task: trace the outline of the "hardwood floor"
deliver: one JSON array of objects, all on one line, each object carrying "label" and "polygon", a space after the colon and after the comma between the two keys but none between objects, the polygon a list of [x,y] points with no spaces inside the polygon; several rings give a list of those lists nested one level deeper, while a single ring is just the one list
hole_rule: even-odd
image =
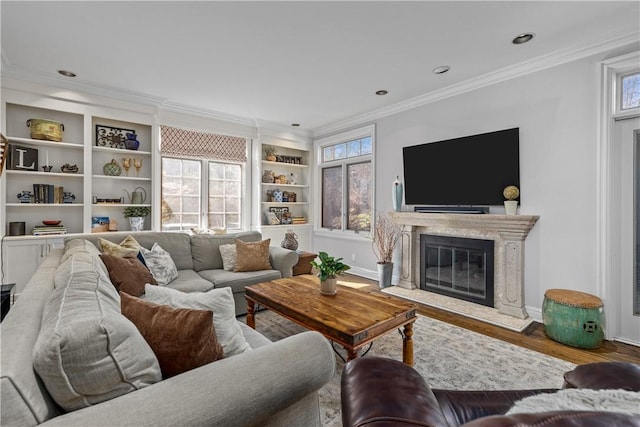
[{"label": "hardwood floor", "polygon": [[[501,328],[484,322],[459,315],[443,310],[420,304],[418,312],[423,315],[461,327],[498,339],[533,350],[571,362],[577,364],[606,361],[624,361],[640,363],[640,347],[607,340],[599,349],[579,349],[553,341],[546,336],[543,324],[536,322],[532,323],[524,332],[520,333]],[[354,275],[344,274],[348,277],[347,281],[368,284],[371,289],[378,290],[378,282]]]}]

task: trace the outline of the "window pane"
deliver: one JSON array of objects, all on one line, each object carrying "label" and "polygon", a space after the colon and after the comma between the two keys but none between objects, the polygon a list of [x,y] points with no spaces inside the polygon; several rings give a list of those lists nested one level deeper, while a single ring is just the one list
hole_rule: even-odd
[{"label": "window pane", "polygon": [[200,202],[201,198],[200,179],[201,161],[170,158],[162,158],[162,199],[172,212],[171,216],[162,218],[162,230],[186,230],[192,227],[200,227]]},{"label": "window pane", "polygon": [[[209,162],[210,177],[209,184],[209,199],[208,203],[209,217],[209,228],[216,228],[239,229],[241,226],[241,218],[240,214],[242,205],[242,185],[241,181],[242,171],[241,165]],[[231,217],[232,221],[228,222]]]},{"label": "window pane", "polygon": [[371,185],[371,162],[360,163],[347,165],[348,183],[348,222],[347,229],[357,231],[369,231],[371,218],[371,200],[372,196]]},{"label": "window pane", "polygon": [[339,165],[338,167],[322,168],[322,228],[342,229],[342,169]]},{"label": "window pane", "polygon": [[360,154],[360,141],[362,140],[354,140],[356,141],[351,141],[347,143],[347,157],[352,157],[359,156]]},{"label": "window pane", "polygon": [[211,180],[224,179],[224,164],[218,163],[209,162],[209,179]]},{"label": "window pane", "polygon": [[334,160],[335,156],[334,153],[335,149],[334,146],[328,146],[330,147],[325,147],[323,150],[323,161],[329,161]]},{"label": "window pane", "polygon": [[335,152],[334,159],[341,159],[346,158],[346,144],[342,143],[343,144],[338,144],[334,146],[335,148]]},{"label": "window pane", "polygon": [[372,154],[372,138],[370,137],[366,137],[361,140],[361,154],[363,155],[368,154]]},{"label": "window pane", "polygon": [[628,109],[640,107],[640,73],[630,75],[622,77],[622,90],[621,109]]}]

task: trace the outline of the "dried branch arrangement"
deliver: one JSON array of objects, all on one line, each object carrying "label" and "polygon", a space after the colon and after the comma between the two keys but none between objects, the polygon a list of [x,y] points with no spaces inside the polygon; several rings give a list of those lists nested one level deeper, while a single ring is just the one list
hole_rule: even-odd
[{"label": "dried branch arrangement", "polygon": [[372,246],[374,253],[378,259],[378,263],[388,263],[392,262],[393,256],[393,252],[401,236],[401,231],[398,225],[385,213],[378,213],[375,222],[373,232],[373,239]]}]

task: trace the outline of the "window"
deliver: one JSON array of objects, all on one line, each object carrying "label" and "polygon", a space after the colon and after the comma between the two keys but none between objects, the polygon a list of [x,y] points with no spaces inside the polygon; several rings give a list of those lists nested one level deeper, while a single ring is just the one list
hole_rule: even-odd
[{"label": "window", "polygon": [[162,195],[163,205],[162,230],[188,230],[193,227],[202,228],[211,228],[242,229],[242,207],[241,200],[242,178],[242,165],[204,160],[199,160],[162,157]]},{"label": "window", "polygon": [[211,228],[224,228],[230,230],[240,230],[243,226],[243,209],[242,196],[247,157],[247,139],[238,137],[193,131],[165,126],[161,126],[162,180],[162,230],[188,230],[194,227],[206,229]]},{"label": "window", "polygon": [[633,74],[625,75],[621,77],[621,83],[620,110],[626,110],[640,107],[640,73],[635,73]]},{"label": "window", "polygon": [[321,225],[323,229],[347,231],[352,232],[370,231],[371,219],[373,208],[372,198],[373,192],[373,179],[374,175],[372,166],[374,131],[373,126],[364,128],[320,140],[319,144],[321,195]]}]

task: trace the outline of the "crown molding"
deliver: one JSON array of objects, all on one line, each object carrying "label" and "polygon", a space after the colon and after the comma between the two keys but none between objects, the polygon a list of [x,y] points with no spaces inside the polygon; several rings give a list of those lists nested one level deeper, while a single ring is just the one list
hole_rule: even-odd
[{"label": "crown molding", "polygon": [[32,84],[37,84],[49,87],[82,92],[92,95],[101,96],[135,104],[155,107],[160,110],[182,113],[248,126],[255,126],[255,120],[253,119],[196,107],[188,105],[172,102],[165,98],[134,91],[130,91],[103,85],[90,84],[82,81],[59,78],[10,67],[2,54],[2,77]]},{"label": "crown molding", "polygon": [[385,107],[315,128],[312,132],[314,138],[320,137],[382,118],[426,105],[438,101],[512,79],[530,74],[597,54],[640,42],[640,32],[636,30],[629,33],[614,35],[587,46],[575,46],[571,48],[560,50],[482,75],[474,78]]}]

